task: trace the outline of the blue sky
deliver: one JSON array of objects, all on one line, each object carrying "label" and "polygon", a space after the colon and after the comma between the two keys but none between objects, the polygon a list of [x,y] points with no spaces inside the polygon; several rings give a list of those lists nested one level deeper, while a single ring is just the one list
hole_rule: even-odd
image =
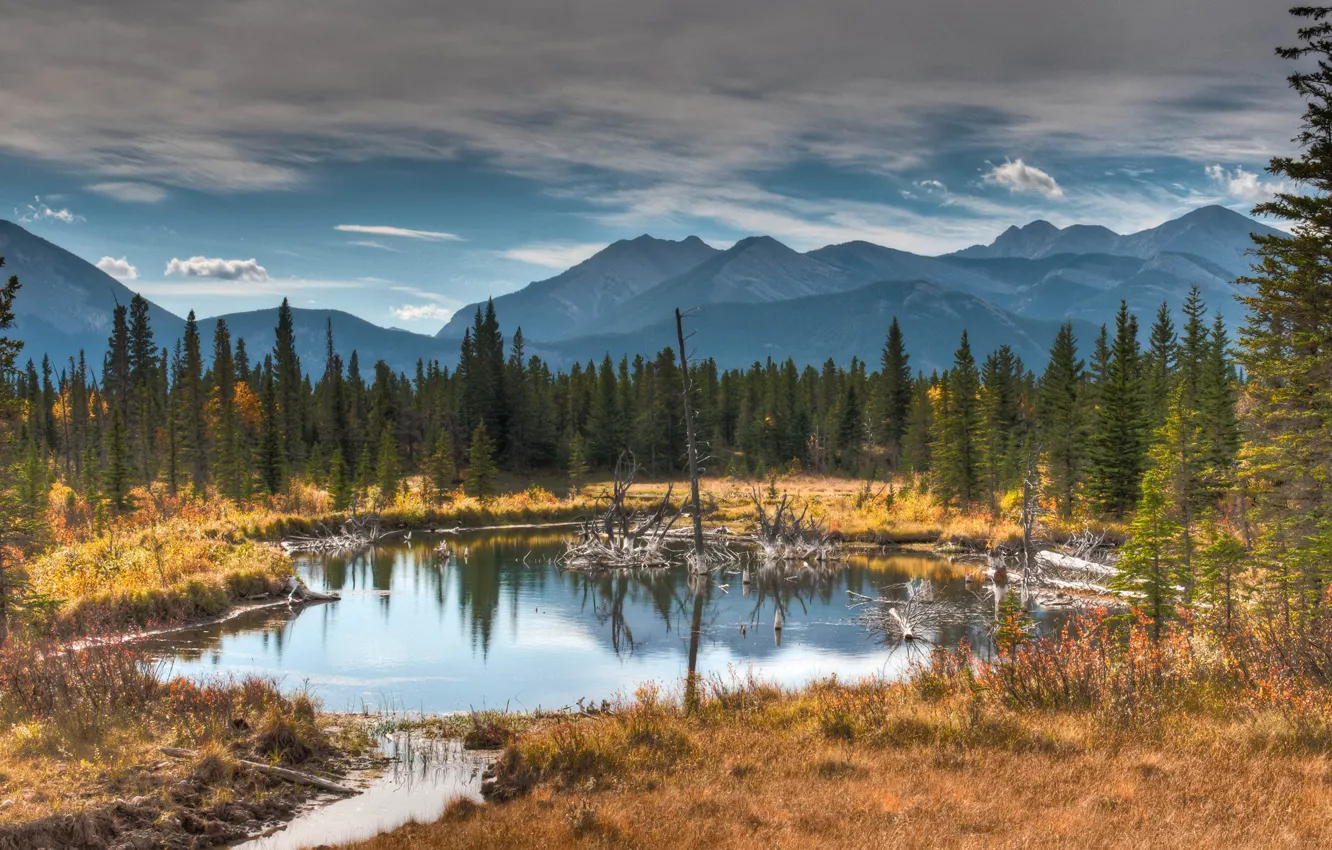
[{"label": "blue sky", "polygon": [[927,254],[989,241],[1007,226],[1043,217],[1057,224],[1100,223],[1122,232],[1149,227],[1210,202],[1246,211],[1276,187],[1261,169],[1271,155],[1288,151],[1301,107],[1283,85],[1288,68],[1271,54],[1294,35],[1284,4],[1265,0],[1124,0],[1115,4],[946,0],[930,4],[833,0],[824,4],[747,0],[714,3],[586,0],[554,5],[517,0],[439,5],[417,0],[250,3],[180,4],[157,0],[94,3],[55,0],[6,13],[0,51],[0,213],[101,266],[170,310],[207,315],[270,306],[286,295],[297,305],[347,309],[373,322],[432,333],[461,305],[547,278],[614,240],[647,232],[670,239],[695,234],[718,246],[761,232],[802,250],[857,238]]}]

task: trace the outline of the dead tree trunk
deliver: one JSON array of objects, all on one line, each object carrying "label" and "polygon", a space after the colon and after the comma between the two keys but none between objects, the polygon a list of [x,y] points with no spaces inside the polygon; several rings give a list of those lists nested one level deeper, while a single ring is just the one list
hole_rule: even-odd
[{"label": "dead tree trunk", "polygon": [[704,544],[700,498],[695,426],[692,395],[690,391],[690,380],[685,349],[685,338],[683,332],[683,315],[677,307],[675,311],[682,377],[689,471],[690,475],[693,518],[695,568],[701,570],[704,557]]}]

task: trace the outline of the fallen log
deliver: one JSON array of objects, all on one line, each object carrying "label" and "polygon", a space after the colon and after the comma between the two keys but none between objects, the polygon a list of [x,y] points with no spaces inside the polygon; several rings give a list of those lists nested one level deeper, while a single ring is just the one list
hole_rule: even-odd
[{"label": "fallen log", "polygon": [[[357,795],[358,791],[311,774],[284,768],[241,759],[237,759],[236,763],[250,769],[296,784],[306,785],[335,793],[347,795]],[[175,747],[161,746],[159,750],[168,756],[176,758],[193,758],[198,754],[194,751]]]}]

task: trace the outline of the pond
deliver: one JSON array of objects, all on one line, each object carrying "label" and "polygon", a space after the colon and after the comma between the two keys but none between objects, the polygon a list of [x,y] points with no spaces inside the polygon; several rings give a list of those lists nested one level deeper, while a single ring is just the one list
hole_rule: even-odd
[{"label": "pond", "polygon": [[[308,687],[329,710],[457,711],[471,708],[552,709],[629,694],[644,681],[675,687],[692,667],[705,676],[748,675],[791,686],[834,674],[844,678],[900,674],[911,660],[908,651],[883,645],[857,623],[847,593],[904,595],[903,582],[931,581],[936,597],[982,612],[995,606],[993,587],[964,583],[962,571],[946,560],[916,553],[849,554],[843,563],[826,570],[798,564],[763,568],[753,559],[747,586],[738,569],[693,580],[682,567],[617,574],[565,572],[556,561],[564,546],[564,532],[507,531],[436,535],[417,532],[410,538],[350,555],[297,555],[298,572],[313,590],[340,592],[341,601],[292,610],[281,607],[247,613],[218,624],[153,638],[152,649],[180,675],[253,674],[279,679],[285,688]],[[955,646],[963,637],[983,652],[989,641],[979,616],[974,623],[927,636],[938,645]],[[1054,624],[1059,613],[1036,610],[1037,623]],[[784,623],[780,634],[772,628],[779,609]],[[442,540],[449,553],[435,551]]]}]

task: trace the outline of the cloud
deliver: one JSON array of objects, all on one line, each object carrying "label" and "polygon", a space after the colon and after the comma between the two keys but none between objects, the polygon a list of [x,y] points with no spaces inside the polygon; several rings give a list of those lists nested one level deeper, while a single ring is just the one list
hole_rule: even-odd
[{"label": "cloud", "polygon": [[567,269],[585,260],[606,247],[603,243],[583,243],[539,242],[502,251],[500,255],[506,258],[538,266],[561,269]]},{"label": "cloud", "polygon": [[232,260],[195,256],[185,260],[174,258],[167,265],[164,275],[206,278],[233,281],[264,282],[269,280],[268,271],[253,258],[246,260],[236,259]]},{"label": "cloud", "polygon": [[391,226],[373,226],[344,224],[334,227],[338,231],[371,235],[397,237],[431,241],[462,241],[462,237],[452,233],[409,229]]},{"label": "cloud", "polygon": [[147,183],[128,181],[110,181],[92,184],[86,187],[90,191],[127,203],[145,203],[149,204],[161,202],[168,196],[166,190],[159,186]]},{"label": "cloud", "polygon": [[104,256],[96,263],[96,267],[112,277],[123,280],[135,280],[139,277],[137,268],[124,257],[117,259],[110,256]]},{"label": "cloud", "polygon": [[1205,172],[1208,178],[1229,196],[1248,203],[1257,203],[1268,200],[1276,193],[1286,191],[1288,187],[1282,182],[1261,181],[1257,173],[1248,171],[1241,167],[1237,167],[1231,172],[1219,164],[1205,166]]},{"label": "cloud", "polygon": [[408,322],[433,321],[441,322],[448,321],[454,311],[436,304],[421,304],[415,305],[390,306],[390,313],[399,320]]},{"label": "cloud", "polygon": [[27,204],[20,208],[15,208],[15,218],[20,223],[28,224],[37,223],[57,223],[70,224],[84,220],[82,216],[76,215],[67,208],[53,208],[43,201],[42,196],[36,196],[33,203]]},{"label": "cloud", "polygon": [[397,249],[374,240],[352,240],[346,244],[353,246],[377,249],[397,253],[401,252]]},{"label": "cloud", "polygon": [[983,175],[982,180],[986,184],[1004,187],[1013,193],[1041,194],[1050,199],[1061,199],[1065,196],[1063,190],[1052,176],[1041,169],[1028,165],[1020,158],[995,165]]}]

